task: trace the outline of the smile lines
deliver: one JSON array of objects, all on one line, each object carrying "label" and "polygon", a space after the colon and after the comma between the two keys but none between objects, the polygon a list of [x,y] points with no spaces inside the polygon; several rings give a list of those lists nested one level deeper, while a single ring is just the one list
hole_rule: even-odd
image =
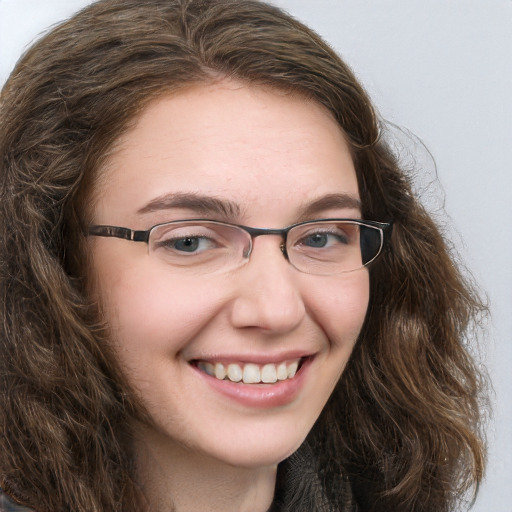
[{"label": "smile lines", "polygon": [[278,364],[269,363],[264,365],[249,363],[242,364],[234,363],[225,364],[218,362],[214,364],[206,361],[198,361],[196,364],[198,369],[207,374],[219,380],[228,380],[235,383],[242,382],[246,384],[253,384],[266,383],[271,384],[293,378],[298,370],[301,359],[299,358],[288,361],[285,361]]}]

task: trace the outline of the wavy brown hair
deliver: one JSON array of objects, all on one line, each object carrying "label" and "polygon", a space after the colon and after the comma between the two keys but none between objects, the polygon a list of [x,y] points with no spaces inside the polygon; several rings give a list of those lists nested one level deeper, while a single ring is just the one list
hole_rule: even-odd
[{"label": "wavy brown hair", "polygon": [[83,234],[87,220],[90,192],[108,152],[149,101],[172,91],[222,76],[300,94],[323,105],[333,114],[352,147],[365,219],[394,222],[392,241],[378,263],[370,269],[371,295],[366,321],[352,356],[330,401],[298,454],[313,466],[315,488],[294,470],[293,457],[280,463],[275,510],[344,510],[348,484],[361,511],[451,511],[483,477],[484,449],[480,430],[480,399],[483,380],[464,343],[483,306],[452,260],[442,234],[411,191],[411,183],[380,134],[380,123],[366,94],[344,62],[312,31],[275,7],[253,0],[106,0],[91,5],[49,33],[23,55],[2,92],[0,108],[1,316],[0,357],[0,486],[19,501],[42,512],[133,512],[142,510],[131,464],[127,426],[131,417],[142,414],[112,356],[96,310],[85,293],[86,263]]}]

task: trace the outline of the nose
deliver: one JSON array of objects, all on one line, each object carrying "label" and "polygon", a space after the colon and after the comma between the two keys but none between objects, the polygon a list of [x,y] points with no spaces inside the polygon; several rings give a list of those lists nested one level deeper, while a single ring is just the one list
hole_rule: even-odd
[{"label": "nose", "polygon": [[280,241],[276,236],[256,238],[249,262],[237,272],[233,278],[235,282],[235,297],[232,303],[231,316],[231,324],[238,328],[252,327],[275,333],[283,333],[293,331],[303,320],[306,310],[299,283],[301,276],[289,263],[283,255],[280,245]]}]

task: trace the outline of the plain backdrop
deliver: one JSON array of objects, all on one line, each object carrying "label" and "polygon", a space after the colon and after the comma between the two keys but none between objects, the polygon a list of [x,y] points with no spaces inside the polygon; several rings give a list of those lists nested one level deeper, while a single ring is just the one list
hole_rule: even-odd
[{"label": "plain backdrop", "polygon": [[[510,203],[512,188],[512,0],[273,0],[316,30],[344,57],[368,90],[383,118],[412,133],[423,142],[433,156],[436,164],[416,139],[410,137],[406,147],[417,151],[418,181],[425,203],[441,223],[462,259],[489,298],[492,316],[483,352],[493,383],[493,416],[488,431],[490,447],[488,472],[473,509],[477,512],[512,512],[512,207]],[[4,82],[19,56],[29,43],[49,27],[90,2],[86,0],[0,0],[0,84]]]}]

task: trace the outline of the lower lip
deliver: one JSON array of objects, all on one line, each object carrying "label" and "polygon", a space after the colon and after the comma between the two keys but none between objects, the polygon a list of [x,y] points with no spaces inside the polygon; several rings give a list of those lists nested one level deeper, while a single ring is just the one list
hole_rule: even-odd
[{"label": "lower lip", "polygon": [[273,384],[245,384],[241,382],[235,383],[228,380],[220,380],[208,375],[194,366],[192,367],[207,384],[217,392],[227,397],[240,404],[248,407],[265,408],[284,406],[291,403],[298,395],[302,388],[308,372],[311,362],[313,358],[309,357],[304,360],[299,370],[293,378],[277,382]]}]

